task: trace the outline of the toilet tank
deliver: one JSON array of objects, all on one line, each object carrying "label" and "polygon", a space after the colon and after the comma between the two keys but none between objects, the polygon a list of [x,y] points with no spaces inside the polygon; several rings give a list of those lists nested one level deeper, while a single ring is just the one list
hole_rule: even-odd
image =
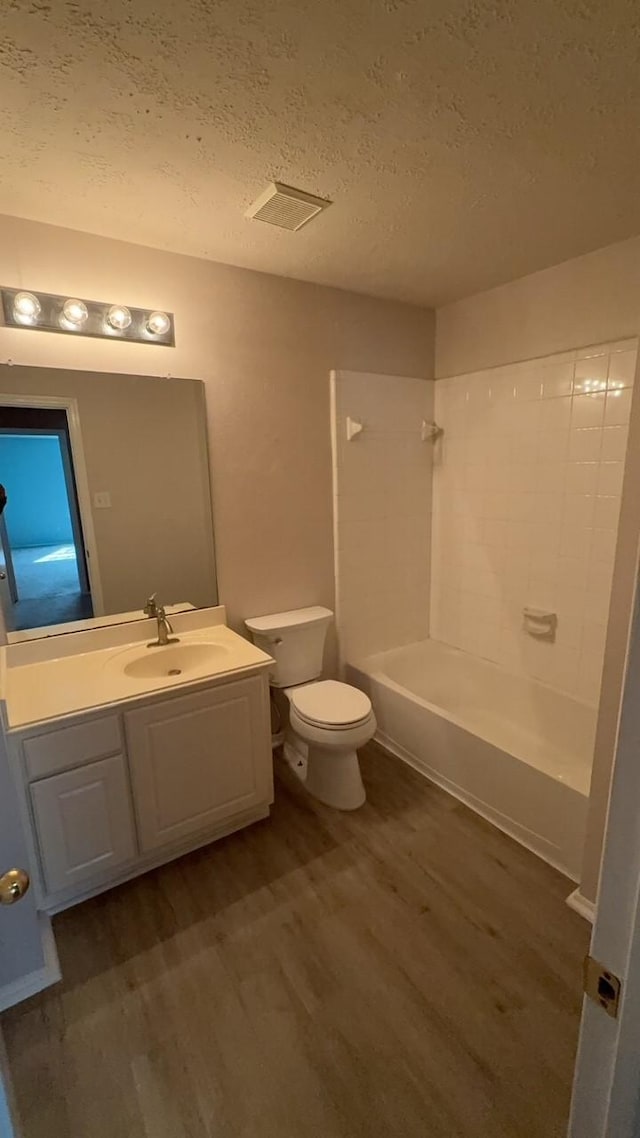
[{"label": "toilet tank", "polygon": [[245,622],[255,644],[274,659],[275,665],[271,672],[271,682],[274,687],[287,687],[311,681],[320,675],[322,670],[324,647],[327,631],[333,615],[332,611],[320,606],[306,608],[248,619]]}]

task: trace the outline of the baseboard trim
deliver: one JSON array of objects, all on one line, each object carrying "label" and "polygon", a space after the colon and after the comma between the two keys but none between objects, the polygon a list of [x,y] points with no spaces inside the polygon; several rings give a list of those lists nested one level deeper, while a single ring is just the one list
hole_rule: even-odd
[{"label": "baseboard trim", "polygon": [[61,979],[61,974],[56,947],[50,920],[43,914],[39,914],[39,919],[44,958],[44,964],[42,968],[35,971],[6,986],[0,990],[0,1013],[56,983]]},{"label": "baseboard trim", "polygon": [[591,924],[594,924],[596,908],[595,904],[583,896],[578,886],[566,899],[566,904]]}]

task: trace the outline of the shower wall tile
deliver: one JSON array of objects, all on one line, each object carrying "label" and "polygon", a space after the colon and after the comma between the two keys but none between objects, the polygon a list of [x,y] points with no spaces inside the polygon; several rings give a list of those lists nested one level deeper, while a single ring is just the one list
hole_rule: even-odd
[{"label": "shower wall tile", "polygon": [[[526,674],[593,704],[599,694],[638,341],[626,340],[435,382],[435,418],[445,431],[434,450],[430,635]],[[521,629],[524,605],[548,608],[559,614],[556,643],[536,642]]]},{"label": "shower wall tile", "polygon": [[[334,499],[334,532],[337,621],[342,661],[427,638],[429,630],[433,442],[421,440],[422,421],[434,418],[434,382],[421,379],[339,371],[331,378]],[[363,424],[363,431],[349,442],[346,436],[346,416]]]}]

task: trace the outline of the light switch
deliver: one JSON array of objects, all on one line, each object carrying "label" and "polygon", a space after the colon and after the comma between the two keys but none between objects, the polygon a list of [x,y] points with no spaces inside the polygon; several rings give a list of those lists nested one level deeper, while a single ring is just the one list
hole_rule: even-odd
[{"label": "light switch", "polygon": [[110,492],[106,491],[102,491],[100,492],[95,492],[93,496],[94,508],[111,508],[111,501]]}]

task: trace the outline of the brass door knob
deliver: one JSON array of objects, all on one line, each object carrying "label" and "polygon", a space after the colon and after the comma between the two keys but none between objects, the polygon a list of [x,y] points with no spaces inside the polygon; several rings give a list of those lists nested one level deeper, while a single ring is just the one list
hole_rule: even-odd
[{"label": "brass door knob", "polygon": [[0,876],[0,904],[5,905],[9,905],[13,904],[22,898],[29,888],[30,882],[29,876],[24,870],[14,868]]}]

